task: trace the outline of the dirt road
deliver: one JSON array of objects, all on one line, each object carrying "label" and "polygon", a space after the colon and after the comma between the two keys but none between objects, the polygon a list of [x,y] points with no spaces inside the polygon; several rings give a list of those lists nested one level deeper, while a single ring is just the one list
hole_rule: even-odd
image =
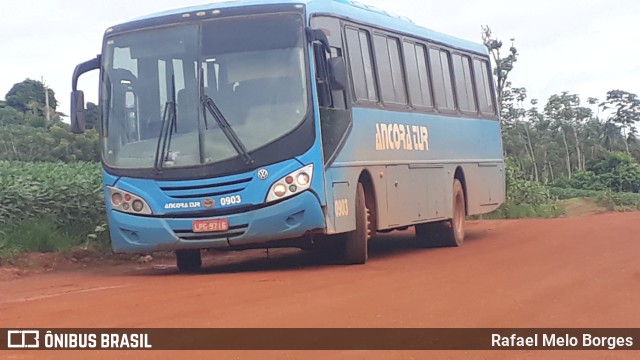
[{"label": "dirt road", "polygon": [[[0,327],[401,327],[640,327],[640,213],[609,213],[584,217],[547,220],[485,221],[468,222],[468,236],[463,248],[417,249],[412,242],[413,231],[386,235],[374,239],[369,263],[364,266],[339,266],[316,260],[312,254],[290,250],[271,251],[268,259],[264,250],[206,256],[203,274],[179,275],[172,262],[98,267],[73,272],[56,272],[0,281]],[[217,352],[215,359],[258,358],[341,358],[345,359],[378,358],[550,358],[633,358],[638,355],[627,352],[608,353],[548,352],[435,352],[309,352],[291,353]],[[55,352],[46,357],[115,357],[116,353]],[[130,353],[131,358],[153,358],[176,355],[175,353]],[[35,358],[34,354],[17,352],[0,355],[12,359]]]}]

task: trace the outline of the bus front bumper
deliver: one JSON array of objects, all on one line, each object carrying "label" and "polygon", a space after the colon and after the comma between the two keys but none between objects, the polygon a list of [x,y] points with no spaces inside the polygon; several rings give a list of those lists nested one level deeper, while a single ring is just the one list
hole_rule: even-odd
[{"label": "bus front bumper", "polygon": [[[232,215],[207,218],[164,218],[142,217],[111,210],[108,217],[113,250],[118,253],[141,253],[189,249],[224,249],[259,245],[278,240],[300,238],[310,231],[325,228],[325,219],[320,203],[312,193],[308,191],[297,196],[264,208]],[[229,224],[229,230],[225,232],[201,234],[191,232],[193,220],[226,218]]]}]

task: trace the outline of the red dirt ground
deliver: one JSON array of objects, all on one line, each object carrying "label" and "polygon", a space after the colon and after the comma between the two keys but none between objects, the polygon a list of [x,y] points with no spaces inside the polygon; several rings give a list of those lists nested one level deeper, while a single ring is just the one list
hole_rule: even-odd
[{"label": "red dirt ground", "polygon": [[[145,264],[127,263],[91,266],[11,277],[0,281],[0,327],[120,327],[512,327],[640,327],[640,213],[607,213],[583,217],[548,220],[468,221],[467,240],[462,248],[417,249],[412,241],[413,231],[385,235],[373,240],[370,260],[365,266],[341,266],[319,260],[310,253],[293,250],[274,250],[267,259],[265,250],[206,255],[202,274],[180,275],[171,260],[164,259]],[[178,358],[195,356],[219,359],[347,359],[502,358],[506,359],[587,358],[637,358],[639,354],[628,352],[532,352],[380,352],[358,351],[304,352],[191,352],[184,354],[164,352],[20,352],[0,353],[0,358],[13,359],[44,358]]]}]

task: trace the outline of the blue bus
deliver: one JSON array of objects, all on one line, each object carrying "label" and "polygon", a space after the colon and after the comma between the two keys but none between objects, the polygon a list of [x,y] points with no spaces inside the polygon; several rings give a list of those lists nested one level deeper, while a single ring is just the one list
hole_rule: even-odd
[{"label": "blue bus", "polygon": [[419,27],[407,19],[352,0],[254,0],[219,3],[165,12],[107,28],[100,55],[75,67],[71,111],[72,132],[85,131],[84,93],[77,86],[80,75],[93,70],[100,70],[99,106],[104,188],[112,246],[119,253],[175,251],[179,270],[189,272],[201,268],[201,250],[237,250],[274,247],[329,248],[347,264],[364,264],[368,256],[368,240],[376,233],[415,227],[419,243],[429,246],[460,246],[464,239],[465,217],[494,211],[505,199],[504,168],[500,126],[489,56],[484,46]]}]

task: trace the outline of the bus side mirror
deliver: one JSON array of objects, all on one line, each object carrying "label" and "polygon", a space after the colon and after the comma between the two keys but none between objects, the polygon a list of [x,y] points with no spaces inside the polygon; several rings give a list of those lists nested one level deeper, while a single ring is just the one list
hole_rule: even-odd
[{"label": "bus side mirror", "polygon": [[84,95],[83,91],[76,90],[71,92],[71,112],[70,114],[71,130],[73,133],[78,134],[84,133],[86,124],[86,112],[84,99]]},{"label": "bus side mirror", "polygon": [[101,55],[98,55],[96,58],[77,65],[74,71],[72,78],[71,109],[70,115],[71,131],[76,134],[82,134],[85,130],[86,120],[86,112],[84,98],[84,92],[77,90],[79,77],[83,74],[90,71],[99,69],[101,62]]},{"label": "bus side mirror", "polygon": [[325,51],[329,51],[329,44],[328,39],[326,35],[323,30],[319,29],[317,29],[307,28],[307,36],[310,42],[319,42],[324,46],[325,50]]},{"label": "bus side mirror", "polygon": [[329,79],[331,86],[332,90],[345,90],[347,87],[347,71],[345,63],[343,57],[336,57],[328,59],[329,75]]}]

